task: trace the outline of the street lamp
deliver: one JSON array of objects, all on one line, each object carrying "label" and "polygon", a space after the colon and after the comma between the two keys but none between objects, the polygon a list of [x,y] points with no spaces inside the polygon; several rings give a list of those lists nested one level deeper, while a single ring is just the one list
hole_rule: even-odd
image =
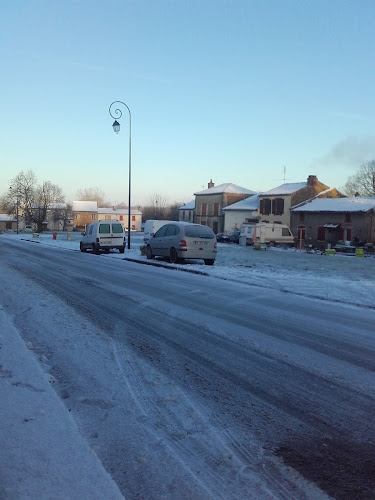
[{"label": "street lamp", "polygon": [[129,108],[124,102],[120,101],[114,101],[109,108],[109,113],[111,117],[115,119],[113,125],[113,129],[115,133],[119,133],[120,129],[120,123],[116,120],[121,118],[122,114],[121,109],[117,108],[111,111],[112,106],[120,104],[126,107],[129,113],[129,187],[128,210],[128,249],[130,249],[130,240],[131,218],[131,113]]},{"label": "street lamp", "polygon": [[[19,200],[20,194],[17,190],[16,195],[16,230],[17,236],[19,233]],[[10,188],[12,194],[12,196],[14,192],[11,185]]]}]

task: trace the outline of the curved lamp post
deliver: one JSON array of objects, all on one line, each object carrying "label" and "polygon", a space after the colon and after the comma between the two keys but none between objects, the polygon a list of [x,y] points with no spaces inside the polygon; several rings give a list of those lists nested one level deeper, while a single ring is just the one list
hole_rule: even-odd
[{"label": "curved lamp post", "polygon": [[122,117],[122,113],[121,109],[115,107],[121,105],[125,106],[129,113],[129,187],[128,210],[128,249],[130,249],[130,241],[131,219],[131,113],[129,108],[124,102],[120,101],[114,101],[109,108],[109,113],[111,117],[115,119],[113,125],[113,129],[115,133],[119,133],[120,129],[120,124],[117,120]]}]

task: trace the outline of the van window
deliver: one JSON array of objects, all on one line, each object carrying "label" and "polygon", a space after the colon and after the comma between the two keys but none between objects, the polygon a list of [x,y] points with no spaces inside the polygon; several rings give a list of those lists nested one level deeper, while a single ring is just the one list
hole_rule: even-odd
[{"label": "van window", "polygon": [[123,228],[121,224],[117,223],[113,223],[112,226],[112,232],[118,234],[118,233],[122,233],[123,232]]},{"label": "van window", "polygon": [[110,224],[100,224],[99,227],[99,233],[104,234],[102,233],[106,234],[110,233]]},{"label": "van window", "polygon": [[93,226],[90,225],[89,231],[89,235],[91,235],[93,230]]},{"label": "van window", "polygon": [[291,233],[289,229],[287,228],[282,228],[282,236],[291,236]]},{"label": "van window", "polygon": [[207,226],[191,225],[189,225],[185,227],[185,236],[188,237],[197,237],[202,238],[211,239],[215,238],[215,235],[211,229]]}]

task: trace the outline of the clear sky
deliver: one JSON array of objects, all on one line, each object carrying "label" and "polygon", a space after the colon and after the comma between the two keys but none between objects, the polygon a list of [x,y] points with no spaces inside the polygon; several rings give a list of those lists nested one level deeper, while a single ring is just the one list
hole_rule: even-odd
[{"label": "clear sky", "polygon": [[253,190],[267,190],[283,183],[285,165],[287,182],[302,182],[312,173],[330,187],[341,187],[363,162],[375,158],[375,110],[374,93],[375,59],[375,0],[146,0],[0,0],[0,117],[0,195],[7,190],[11,179],[21,170],[33,169],[39,181],[49,180],[61,186],[68,202],[74,200],[77,188],[100,187],[112,203],[128,200],[128,162],[129,116],[126,108],[122,118],[120,135],[114,134],[108,108],[114,100],[124,101],[132,112],[132,205],[143,204],[155,193],[163,195],[170,201],[187,202],[212,179],[217,184],[231,182]]}]

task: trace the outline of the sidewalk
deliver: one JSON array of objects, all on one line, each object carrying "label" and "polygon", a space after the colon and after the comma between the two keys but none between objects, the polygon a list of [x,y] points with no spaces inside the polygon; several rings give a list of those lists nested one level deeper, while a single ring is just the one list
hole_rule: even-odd
[{"label": "sidewalk", "polygon": [[30,500],[65,499],[73,500],[94,499],[124,499],[116,484],[81,435],[75,422],[50,385],[48,377],[39,366],[37,361],[5,314],[0,306],[0,498],[12,500],[26,499]]}]

